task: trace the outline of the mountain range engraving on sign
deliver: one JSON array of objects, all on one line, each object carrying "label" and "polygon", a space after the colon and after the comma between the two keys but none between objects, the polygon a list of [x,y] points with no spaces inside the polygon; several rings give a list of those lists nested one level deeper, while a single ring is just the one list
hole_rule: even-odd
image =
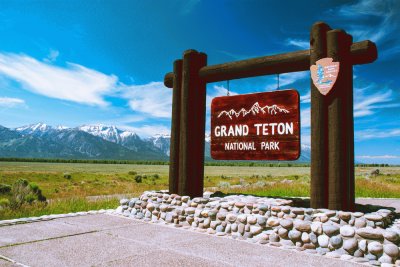
[{"label": "mountain range engraving on sign", "polygon": [[212,100],[211,109],[211,155],[213,159],[220,160],[295,160],[299,158],[300,154],[300,126],[299,103],[299,93],[295,90],[282,90],[278,91],[232,96],[217,97]]}]

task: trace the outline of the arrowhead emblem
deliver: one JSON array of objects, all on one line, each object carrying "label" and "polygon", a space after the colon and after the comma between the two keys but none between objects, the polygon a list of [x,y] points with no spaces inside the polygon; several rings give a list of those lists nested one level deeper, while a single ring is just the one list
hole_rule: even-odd
[{"label": "arrowhead emblem", "polygon": [[314,84],[322,95],[327,95],[333,87],[337,79],[339,72],[339,62],[333,62],[333,58],[323,58],[315,62],[317,64],[310,66],[311,76]]}]

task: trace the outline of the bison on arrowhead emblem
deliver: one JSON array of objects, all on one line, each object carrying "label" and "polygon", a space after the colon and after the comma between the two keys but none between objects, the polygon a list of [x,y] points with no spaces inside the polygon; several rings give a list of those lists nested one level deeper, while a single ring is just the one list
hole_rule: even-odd
[{"label": "bison on arrowhead emblem", "polygon": [[310,67],[311,75],[314,84],[317,88],[321,94],[326,95],[329,93],[336,81],[339,73],[339,62],[333,62],[333,58],[324,58],[317,61],[316,60],[316,64]]}]

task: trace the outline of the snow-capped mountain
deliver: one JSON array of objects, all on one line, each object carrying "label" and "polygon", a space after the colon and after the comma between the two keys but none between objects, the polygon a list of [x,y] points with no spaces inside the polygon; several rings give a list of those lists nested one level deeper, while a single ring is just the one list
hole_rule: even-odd
[{"label": "snow-capped mountain", "polygon": [[101,124],[97,125],[84,125],[77,128],[80,130],[86,132],[92,135],[100,137],[105,140],[116,143],[121,143],[123,137],[121,136],[124,132],[119,129],[115,126],[109,126]]},{"label": "snow-capped mountain", "polygon": [[228,111],[224,110],[219,113],[218,118],[219,118],[224,115],[228,116],[232,121],[233,118],[237,118],[241,116],[244,117],[248,115],[249,114],[255,115],[260,113],[262,114],[266,114],[275,115],[279,113],[289,113],[289,111],[274,104],[270,106],[268,105],[261,107],[259,103],[255,102],[249,110],[247,110],[244,108],[242,108],[238,111],[232,109]]},{"label": "snow-capped mountain", "polygon": [[162,151],[165,155],[169,156],[170,154],[170,142],[171,136],[168,134],[157,134],[147,139],[150,142],[156,147]]},{"label": "snow-capped mountain", "polygon": [[[158,134],[148,138],[143,139],[134,132],[122,130],[115,126],[97,125],[86,125],[74,128],[70,128],[63,126],[59,126],[53,127],[43,123],[39,123],[12,129],[0,126],[0,157],[21,157],[50,158],[117,159],[144,160],[168,160],[170,149],[170,134]],[[302,144],[301,147],[301,156],[298,162],[310,162],[311,156],[311,146]],[[205,136],[205,160],[211,160],[210,149],[211,136],[207,133]]]},{"label": "snow-capped mountain", "polygon": [[52,127],[44,123],[36,123],[38,124],[33,124],[20,127],[16,128],[15,131],[16,131],[23,135],[27,135],[42,136],[50,132],[50,131],[57,130]]}]

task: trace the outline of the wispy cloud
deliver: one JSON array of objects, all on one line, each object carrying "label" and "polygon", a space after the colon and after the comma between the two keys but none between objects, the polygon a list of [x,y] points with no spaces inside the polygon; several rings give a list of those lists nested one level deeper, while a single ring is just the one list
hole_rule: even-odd
[{"label": "wispy cloud", "polygon": [[300,98],[300,102],[303,103],[311,103],[311,91],[309,90],[305,95],[301,95]]},{"label": "wispy cloud", "polygon": [[394,129],[369,129],[357,131],[355,133],[355,139],[359,141],[364,140],[371,139],[386,138],[395,137],[399,137],[400,135],[400,128],[396,128]]},{"label": "wispy cloud", "polygon": [[[369,86],[361,88],[355,88],[354,117],[362,117],[374,114],[377,110],[388,108],[399,107],[400,104],[395,101],[396,99],[394,95],[392,90],[387,88],[379,88],[374,84],[369,85]],[[380,91],[377,93],[372,93],[372,92]]]},{"label": "wispy cloud", "polygon": [[52,98],[60,99],[88,105],[106,106],[107,102],[103,98],[104,95],[110,93],[115,87],[118,79],[113,75],[107,75],[92,69],[73,63],[67,63],[66,67],[55,66],[48,63],[39,61],[29,56],[25,55],[9,53],[0,53],[0,75],[13,79],[22,84],[24,88],[35,93]]},{"label": "wispy cloud", "polygon": [[355,156],[356,158],[363,159],[400,159],[400,156],[394,155],[358,155],[360,156]]},{"label": "wispy cloud", "polygon": [[187,15],[191,13],[196,6],[196,5],[200,3],[200,0],[183,0],[185,1],[181,1],[181,14],[183,15]]},{"label": "wispy cloud", "polygon": [[301,110],[300,116],[301,122],[301,126],[306,128],[311,126],[311,112],[310,114],[311,109],[310,108],[306,108],[306,109]]},{"label": "wispy cloud", "polygon": [[310,49],[310,44],[308,40],[306,41],[307,40],[295,39],[289,38],[287,39],[286,40],[286,44],[289,46],[293,46],[306,50],[306,49]]},{"label": "wispy cloud", "polygon": [[22,99],[16,98],[4,97],[0,97],[0,107],[12,108],[14,107],[21,106],[25,106],[25,101]]},{"label": "wispy cloud", "polygon": [[[400,39],[398,33],[400,26],[398,22],[400,18],[400,1],[394,0],[379,1],[371,0],[359,0],[358,2],[343,5],[336,9],[331,10],[332,15],[336,20],[340,20],[347,25],[348,32],[352,34],[355,40],[363,40],[367,39],[378,43],[380,48],[380,58],[384,58],[394,53],[399,51],[398,48],[400,45]],[[364,22],[369,22],[370,26],[366,27]]]},{"label": "wispy cloud", "polygon": [[52,48],[46,58],[43,59],[43,61],[51,63],[49,62],[55,62],[57,59],[59,55],[60,54],[58,50],[54,50]]},{"label": "wispy cloud", "polygon": [[121,96],[127,99],[129,103],[130,108],[135,111],[140,112],[153,117],[164,118],[171,118],[172,100],[172,89],[166,88],[162,82],[152,82],[147,84],[142,85],[138,85],[122,86],[119,89],[121,93]]}]

